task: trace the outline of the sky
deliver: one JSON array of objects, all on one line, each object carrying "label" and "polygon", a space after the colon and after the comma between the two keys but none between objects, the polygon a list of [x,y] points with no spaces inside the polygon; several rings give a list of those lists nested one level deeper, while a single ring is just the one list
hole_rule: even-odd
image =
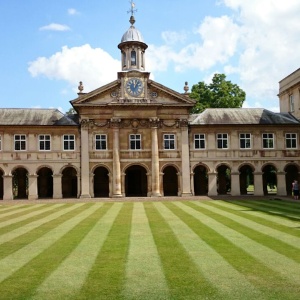
[{"label": "sky", "polygon": [[[246,100],[242,107],[260,107],[279,112],[278,94],[279,88],[279,81],[300,67],[300,0],[163,0],[135,0],[135,27],[142,33],[145,43],[149,46],[146,52],[146,71],[151,72],[152,79],[178,92],[183,93],[184,82],[188,82],[190,88],[201,81],[210,83],[214,73],[224,73],[227,80],[240,86],[246,93]],[[0,79],[1,85],[0,108],[56,108],[66,113],[71,107],[70,101],[77,97],[79,80],[83,82],[85,93],[117,79],[117,72],[121,71],[121,55],[118,46],[123,35],[130,26],[129,22],[131,5],[129,0],[80,0],[12,0],[6,1],[0,0],[1,19]]]}]

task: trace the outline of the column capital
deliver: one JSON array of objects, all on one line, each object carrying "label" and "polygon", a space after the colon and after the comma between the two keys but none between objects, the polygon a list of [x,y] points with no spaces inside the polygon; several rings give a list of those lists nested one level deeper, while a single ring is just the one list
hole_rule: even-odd
[{"label": "column capital", "polygon": [[117,118],[113,117],[112,119],[111,117],[110,123],[110,127],[113,128],[119,129],[121,125],[121,120],[122,122],[121,118]]}]

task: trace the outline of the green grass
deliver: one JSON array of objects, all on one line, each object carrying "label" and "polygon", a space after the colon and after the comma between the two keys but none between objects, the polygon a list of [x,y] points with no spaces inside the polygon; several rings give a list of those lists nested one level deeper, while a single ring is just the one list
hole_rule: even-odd
[{"label": "green grass", "polygon": [[275,200],[267,200],[223,201],[212,201],[123,202],[74,203],[13,205],[0,205],[0,299],[167,299],[299,299],[300,291],[300,203]]}]

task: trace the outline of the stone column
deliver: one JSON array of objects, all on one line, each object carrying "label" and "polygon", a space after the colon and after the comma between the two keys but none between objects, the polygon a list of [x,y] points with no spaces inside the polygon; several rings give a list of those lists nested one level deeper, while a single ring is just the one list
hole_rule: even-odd
[{"label": "stone column", "polygon": [[80,198],[91,198],[90,193],[90,182],[89,161],[89,133],[88,135],[89,120],[82,120],[81,123],[81,175],[80,173],[81,181]]},{"label": "stone column", "polygon": [[239,196],[240,194],[240,183],[239,172],[232,172],[231,175],[231,195],[234,196]]},{"label": "stone column", "polygon": [[94,194],[94,173],[90,173],[89,180],[90,189],[90,193],[91,197],[95,197]]},{"label": "stone column", "polygon": [[151,127],[152,149],[151,157],[152,159],[152,192],[151,196],[156,197],[161,197],[160,188],[160,181],[159,162],[159,158],[158,137],[158,133],[159,119],[155,118],[151,119],[150,120]]},{"label": "stone column", "polygon": [[287,194],[286,186],[286,182],[285,178],[286,174],[285,172],[277,172],[277,195],[284,196],[288,195]]},{"label": "stone column", "polygon": [[57,175],[53,175],[53,197],[54,199],[58,199],[62,198],[62,175],[60,174],[55,174]]},{"label": "stone column", "polygon": [[190,160],[189,147],[188,126],[188,121],[186,120],[182,120],[180,121],[181,131],[181,154],[182,166],[181,170],[182,176],[182,187],[181,192],[182,190],[181,196],[190,196],[192,195],[191,191],[190,172]]},{"label": "stone column", "polygon": [[13,200],[13,195],[12,182],[13,176],[11,175],[3,175],[3,200]]},{"label": "stone column", "polygon": [[253,173],[254,177],[254,195],[257,196],[262,196],[264,195],[263,188],[263,175],[262,177],[263,173],[261,172],[255,172]]},{"label": "stone column", "polygon": [[191,191],[192,195],[195,196],[194,185],[194,172],[192,172],[190,173],[190,177]]},{"label": "stone column", "polygon": [[112,197],[122,197],[121,188],[121,174],[120,159],[120,155],[119,134],[119,129],[121,120],[119,119],[112,119],[111,121],[111,125],[113,129],[113,170],[112,191]]},{"label": "stone column", "polygon": [[208,173],[208,196],[216,196],[218,195],[217,188],[217,173]]},{"label": "stone column", "polygon": [[34,200],[38,199],[37,186],[37,181],[38,175],[34,174],[35,175],[28,175],[28,200]]}]

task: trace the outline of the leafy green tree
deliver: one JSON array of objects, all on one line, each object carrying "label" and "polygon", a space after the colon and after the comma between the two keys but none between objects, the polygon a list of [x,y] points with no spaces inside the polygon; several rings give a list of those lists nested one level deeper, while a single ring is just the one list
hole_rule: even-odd
[{"label": "leafy green tree", "polygon": [[190,113],[199,113],[203,111],[207,108],[237,108],[241,107],[246,97],[246,93],[237,85],[232,83],[226,80],[226,74],[215,74],[210,84],[206,84],[205,82],[200,82],[197,84],[193,85],[190,96],[191,98],[196,100],[197,102]]},{"label": "leafy green tree", "polygon": [[77,114],[76,110],[72,107],[66,112],[67,115],[76,114]]}]

